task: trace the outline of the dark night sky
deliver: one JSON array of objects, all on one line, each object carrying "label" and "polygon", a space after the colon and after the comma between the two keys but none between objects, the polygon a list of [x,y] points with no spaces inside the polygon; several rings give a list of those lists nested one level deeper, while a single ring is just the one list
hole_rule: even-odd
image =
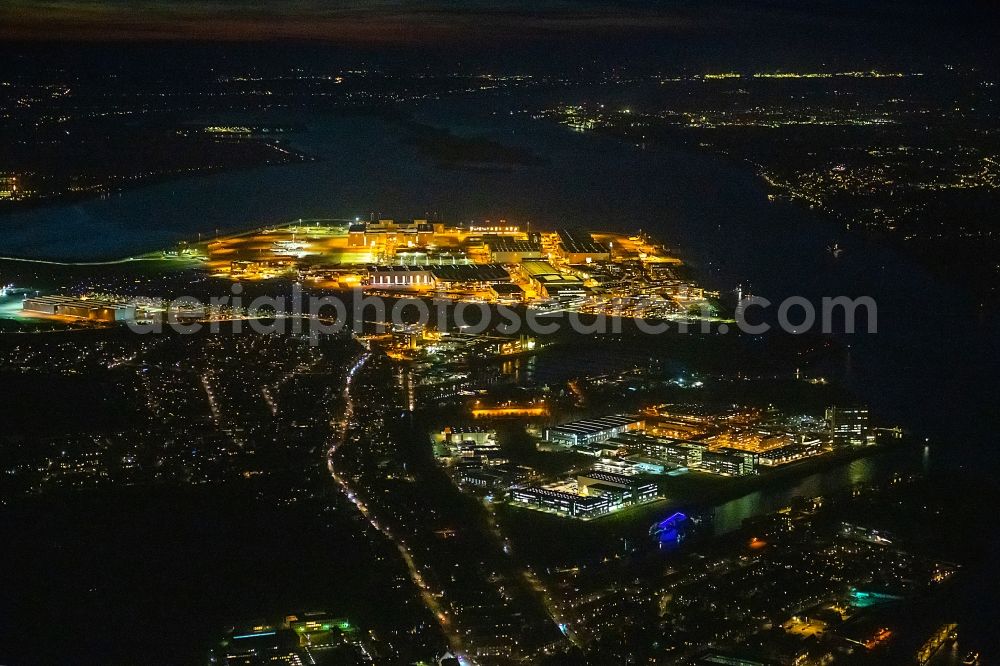
[{"label": "dark night sky", "polygon": [[488,29],[494,31],[605,29],[642,26],[656,28],[681,26],[686,20],[681,13],[630,3],[571,0],[532,0],[500,3],[477,0],[439,0],[421,3],[410,0],[264,0],[6,0],[0,12],[10,36],[36,37],[53,35],[73,37],[182,38],[230,39],[295,38],[421,41]]},{"label": "dark night sky", "polygon": [[971,30],[987,24],[981,15],[994,5],[986,0],[929,1],[869,0],[755,0],[717,2],[685,0],[517,0],[510,2],[483,0],[152,0],[3,0],[0,4],[0,39],[191,39],[224,40],[315,39],[332,41],[415,42],[470,38],[584,33],[614,36],[637,31],[680,34],[762,30],[778,33],[818,27],[849,30],[876,23],[892,31],[899,26],[939,26],[962,25]]}]

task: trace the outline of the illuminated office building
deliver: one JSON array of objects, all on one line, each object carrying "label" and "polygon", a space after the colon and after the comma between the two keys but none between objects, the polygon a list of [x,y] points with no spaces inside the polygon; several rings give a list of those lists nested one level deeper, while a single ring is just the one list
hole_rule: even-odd
[{"label": "illuminated office building", "polygon": [[844,407],[832,406],[826,409],[826,419],[829,425],[831,437],[835,446],[860,446],[874,444],[874,435],[869,423],[869,411],[867,407]]}]

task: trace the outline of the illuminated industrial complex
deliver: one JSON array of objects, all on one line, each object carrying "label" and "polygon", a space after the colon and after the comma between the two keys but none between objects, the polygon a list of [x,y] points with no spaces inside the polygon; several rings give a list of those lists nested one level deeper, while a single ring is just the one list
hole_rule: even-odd
[{"label": "illuminated industrial complex", "polygon": [[511,460],[497,440],[497,430],[485,425],[451,425],[434,435],[438,453],[461,486],[490,493],[493,498],[508,495],[512,505],[587,520],[662,497],[657,478],[693,473],[721,477],[750,477],[787,464],[873,443],[876,434],[864,418],[851,421],[854,437],[843,437],[843,414],[868,414],[864,408],[830,407],[826,413],[834,418],[826,420],[767,415],[753,409],[724,411],[716,413],[683,413],[666,404],[636,415],[616,414],[568,422],[547,427],[535,445],[550,451],[567,451],[590,461],[569,475],[555,478]]},{"label": "illuminated industrial complex", "polygon": [[643,308],[658,316],[685,313],[704,302],[706,292],[682,276],[683,263],[674,253],[641,232],[634,235],[606,232],[587,232],[575,229],[537,230],[506,222],[456,225],[425,219],[402,221],[383,219],[369,222],[329,221],[301,222],[215,240],[196,246],[211,274],[236,280],[254,280],[294,277],[311,284],[335,288],[363,287],[368,292],[393,295],[408,294],[493,303],[520,304],[601,312],[614,308],[629,315]]}]

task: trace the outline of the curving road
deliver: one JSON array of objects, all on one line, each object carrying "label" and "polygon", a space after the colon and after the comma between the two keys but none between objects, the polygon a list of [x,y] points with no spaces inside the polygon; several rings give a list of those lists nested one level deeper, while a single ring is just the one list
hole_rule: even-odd
[{"label": "curving road", "polygon": [[357,374],[371,358],[372,352],[364,352],[349,369],[345,377],[343,392],[345,406],[341,419],[332,421],[334,433],[327,451],[327,465],[330,475],[346,496],[373,527],[385,536],[397,549],[406,566],[412,581],[417,587],[423,601],[437,619],[453,653],[460,658],[462,663],[470,665],[474,663],[464,654],[462,638],[451,622],[416,565],[409,547],[400,539],[395,537],[387,526],[380,523],[371,513],[367,505],[349,484],[348,479],[337,471],[334,461],[337,450],[347,441],[355,408],[351,388]]}]

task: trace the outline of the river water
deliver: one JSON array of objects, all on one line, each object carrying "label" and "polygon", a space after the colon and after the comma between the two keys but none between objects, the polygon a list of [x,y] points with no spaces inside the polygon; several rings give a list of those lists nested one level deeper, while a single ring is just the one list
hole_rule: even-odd
[{"label": "river water", "polygon": [[857,459],[805,477],[789,485],[765,488],[716,506],[712,511],[712,528],[715,534],[725,534],[741,528],[748,518],[769,514],[789,505],[793,499],[827,496],[860,484],[884,482],[895,474],[908,473],[924,474],[931,471],[931,457],[930,446],[917,450],[912,449],[884,451],[874,455]]}]

